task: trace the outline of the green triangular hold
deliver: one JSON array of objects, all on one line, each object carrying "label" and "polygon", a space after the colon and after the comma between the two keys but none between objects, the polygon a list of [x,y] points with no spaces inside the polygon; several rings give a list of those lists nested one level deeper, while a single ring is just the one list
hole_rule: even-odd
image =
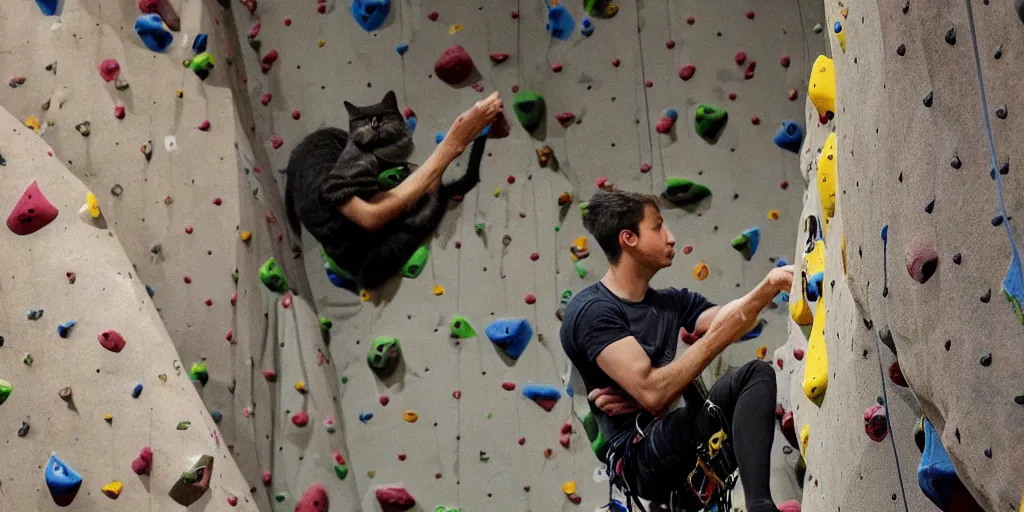
[{"label": "green triangular hold", "polygon": [[368,363],[372,369],[385,377],[389,376],[397,367],[401,354],[401,347],[398,339],[393,337],[376,337],[372,343],[367,356]]},{"label": "green triangular hold", "polygon": [[732,240],[731,246],[742,254],[745,260],[750,261],[752,257],[756,252],[759,244],[759,238],[760,232],[758,226],[745,231]]},{"label": "green triangular hold", "polygon": [[695,118],[695,128],[698,135],[709,141],[716,141],[726,123],[728,114],[726,110],[712,105],[702,104],[697,108]]},{"label": "green triangular hold", "polygon": [[514,95],[513,109],[519,122],[527,132],[533,132],[538,128],[544,116],[545,104],[544,98],[539,93],[523,89]]},{"label": "green triangular hold", "polygon": [[335,465],[334,467],[336,475],[340,480],[344,480],[347,476],[349,471],[348,465],[342,464],[340,465]]},{"label": "green triangular hold", "polygon": [[430,250],[428,246],[422,244],[414,253],[410,258],[403,266],[401,270],[402,275],[409,278],[417,278],[424,268],[430,254]]},{"label": "green triangular hold", "polygon": [[455,315],[450,322],[450,328],[451,336],[458,339],[467,339],[477,336],[475,331],[466,318],[460,315]]},{"label": "green triangular hold", "polygon": [[13,386],[8,382],[0,378],[0,406],[8,399],[11,394],[13,390]]},{"label": "green triangular hold", "polygon": [[592,450],[599,460],[603,461],[607,461],[607,453],[609,446],[608,440],[604,437],[603,433],[599,433],[596,439],[591,442],[591,446]]},{"label": "green triangular hold", "polygon": [[588,438],[588,440],[592,442],[596,440],[600,433],[598,424],[595,417],[589,410],[581,420],[581,421]]},{"label": "green triangular hold", "polygon": [[665,184],[665,189],[661,194],[664,199],[678,206],[687,206],[698,202],[712,195],[711,190],[705,186],[688,179],[682,178],[667,178]]},{"label": "green triangular hold", "polygon": [[393,167],[380,172],[378,175],[378,185],[386,190],[393,188],[402,182],[410,173],[407,167],[403,166],[399,166],[397,167]]},{"label": "green triangular hold", "polygon": [[275,257],[270,257],[261,268],[259,273],[261,282],[269,289],[276,293],[282,293],[288,290],[288,284],[282,268],[277,263]]}]

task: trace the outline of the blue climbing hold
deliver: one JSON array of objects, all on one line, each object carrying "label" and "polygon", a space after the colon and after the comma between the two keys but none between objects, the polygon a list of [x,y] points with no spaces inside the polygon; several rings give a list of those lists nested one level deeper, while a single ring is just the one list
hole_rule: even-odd
[{"label": "blue climbing hold", "polygon": [[937,433],[929,420],[925,417],[924,422],[925,446],[917,472],[919,484],[923,493],[937,506],[942,510],[949,510],[957,486],[962,484],[944,447]]},{"label": "blue climbing hold", "polygon": [[59,506],[68,506],[73,502],[82,484],[82,477],[73,469],[58,458],[54,451],[49,458],[45,471],[45,481],[49,491],[55,503]]},{"label": "blue climbing hold", "polygon": [[360,421],[365,424],[373,418],[374,414],[370,412],[363,412],[359,414],[359,421]]},{"label": "blue climbing hold", "polygon": [[138,17],[135,24],[135,30],[147,48],[155,52],[162,53],[166,52],[170,47],[173,42],[173,36],[169,31],[164,28],[163,22],[159,14],[145,14]]},{"label": "blue climbing hold", "polygon": [[68,337],[73,326],[77,324],[77,320],[71,320],[61,324],[57,328],[58,335],[62,338],[66,338]]},{"label": "blue climbing hold", "polygon": [[356,22],[369,33],[378,29],[383,25],[387,18],[390,10],[391,4],[390,0],[353,0],[350,11]]},{"label": "blue climbing hold", "polygon": [[410,133],[414,132],[418,124],[418,120],[416,116],[412,116],[406,119],[406,121],[407,127]]},{"label": "blue climbing hold", "polygon": [[777,306],[781,307],[782,306],[789,303],[790,296],[789,292],[783,291],[778,294],[773,300],[773,303]]},{"label": "blue climbing hold", "polygon": [[773,139],[775,144],[779,147],[794,152],[799,152],[804,135],[803,129],[800,125],[793,121],[784,121]]},{"label": "blue climbing hold", "polygon": [[568,40],[575,28],[575,22],[569,9],[563,4],[548,8],[548,21],[546,25],[546,29],[552,37],[562,40]]},{"label": "blue climbing hold", "polygon": [[668,118],[672,120],[673,121],[677,121],[678,119],[678,112],[673,108],[669,108],[664,112],[663,116]]},{"label": "blue climbing hold", "polygon": [[807,300],[813,302],[818,300],[818,298],[822,296],[823,277],[823,272],[818,272],[808,276],[807,291]]},{"label": "blue climbing hold", "polygon": [[745,260],[750,261],[753,256],[756,252],[759,245],[759,240],[760,232],[759,227],[756,226],[746,230],[732,240],[731,245],[733,248],[740,252]]},{"label": "blue climbing hold", "polygon": [[446,134],[446,132],[440,131],[435,133],[435,142],[436,144],[440,144],[443,140]]},{"label": "blue climbing hold", "polygon": [[147,293],[151,298],[154,297],[156,292],[154,288],[147,284],[145,287]]},{"label": "blue climbing hold", "polygon": [[208,40],[208,35],[204,33],[200,33],[195,38],[192,45],[192,49],[195,55],[206,52]]},{"label": "blue climbing hold", "polygon": [[592,22],[589,17],[584,17],[581,23],[581,34],[585,37],[590,37],[594,32],[595,28]]},{"label": "blue climbing hold", "polygon": [[781,267],[785,266],[789,264],[785,257],[780,257],[776,260],[775,267]]},{"label": "blue climbing hold", "polygon": [[1022,272],[1020,259],[1018,253],[1014,251],[1013,258],[1003,283],[1003,291],[1006,298],[1010,302],[1019,321],[1024,325],[1024,292],[1024,274]]},{"label": "blue climbing hold", "polygon": [[41,10],[44,15],[49,16],[53,16],[56,14],[59,3],[59,0],[36,0],[37,5]]},{"label": "blue climbing hold", "polygon": [[485,334],[494,344],[502,349],[507,356],[513,359],[518,359],[525,350],[533,334],[533,330],[527,319],[497,319],[485,328]]},{"label": "blue climbing hold", "polygon": [[137,399],[141,394],[143,390],[143,385],[140,383],[133,388],[131,395],[132,397]]},{"label": "blue climbing hold", "polygon": [[881,238],[883,242],[887,242],[888,225],[883,226],[883,227],[881,231]]},{"label": "blue climbing hold", "polygon": [[742,336],[739,341],[745,341],[750,340],[756,338],[760,336],[767,321],[763,319],[759,319],[759,320],[755,327]]},{"label": "blue climbing hold", "polygon": [[405,54],[408,50],[410,45],[403,43],[398,45],[397,44],[396,51],[400,56]]},{"label": "blue climbing hold", "polygon": [[561,398],[561,394],[558,388],[548,385],[531,383],[527,383],[522,390],[523,396],[532,400],[547,411],[551,411],[556,402]]},{"label": "blue climbing hold", "polygon": [[214,410],[210,412],[211,416],[214,421],[214,422],[219,424],[223,418],[223,414],[219,411]]}]

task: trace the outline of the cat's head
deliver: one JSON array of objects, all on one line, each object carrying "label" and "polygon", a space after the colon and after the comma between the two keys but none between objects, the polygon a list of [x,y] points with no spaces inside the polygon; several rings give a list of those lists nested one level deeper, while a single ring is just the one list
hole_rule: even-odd
[{"label": "cat's head", "polygon": [[359,108],[347,101],[343,103],[349,115],[350,128],[349,132],[350,142],[366,152],[372,152],[382,159],[395,162],[405,162],[411,155],[414,148],[412,137],[405,120],[399,109],[394,91],[388,91],[380,103]]}]

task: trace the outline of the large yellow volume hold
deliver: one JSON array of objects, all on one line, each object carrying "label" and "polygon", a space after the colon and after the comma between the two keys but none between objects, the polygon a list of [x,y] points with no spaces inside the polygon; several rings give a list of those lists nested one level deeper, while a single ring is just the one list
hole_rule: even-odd
[{"label": "large yellow volume hold", "polygon": [[836,108],[836,78],[833,60],[823,55],[818,56],[813,65],[808,87],[808,97],[819,113],[819,115],[827,115],[831,113],[834,115]]},{"label": "large yellow volume hold", "polygon": [[813,315],[811,312],[810,307],[805,298],[801,296],[798,301],[791,301],[789,308],[791,316],[795,323],[801,326],[811,325],[813,321]]},{"label": "large yellow volume hold", "polygon": [[823,232],[827,234],[827,229],[831,219],[835,214],[837,181],[837,160],[836,135],[833,131],[828,136],[823,146],[818,162],[818,188],[823,214]]},{"label": "large yellow volume hold", "polygon": [[825,338],[826,313],[824,297],[820,297],[817,304],[808,344],[808,349],[806,353],[806,358],[804,378],[802,383],[805,395],[813,402],[820,405],[828,384],[828,361]]}]

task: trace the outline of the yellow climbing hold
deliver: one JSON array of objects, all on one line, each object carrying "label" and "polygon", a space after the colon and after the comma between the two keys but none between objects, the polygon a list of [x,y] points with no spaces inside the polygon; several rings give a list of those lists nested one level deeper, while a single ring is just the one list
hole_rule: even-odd
[{"label": "yellow climbing hold", "polygon": [[791,303],[789,307],[791,316],[796,324],[802,326],[811,325],[813,321],[813,315],[805,298],[802,295],[799,300]]},{"label": "yellow climbing hold", "polygon": [[808,445],[809,439],[809,431],[810,427],[809,424],[805,424],[802,428],[800,434],[801,455],[806,461],[806,453]]},{"label": "yellow climbing hold", "polygon": [[845,30],[840,22],[836,21],[834,25],[834,31],[837,38],[840,44],[842,51],[845,52],[846,48],[846,43]]},{"label": "yellow climbing hold", "polygon": [[445,292],[445,288],[441,285],[438,284],[433,287],[433,294],[436,296],[440,296],[444,294]]},{"label": "yellow climbing hold", "polygon": [[101,213],[97,198],[92,192],[87,194],[86,201],[87,208],[91,217],[94,218],[98,218]]},{"label": "yellow climbing hold", "polygon": [[372,297],[371,293],[367,290],[364,289],[360,291],[360,297],[362,301],[367,302],[365,301],[369,301],[373,298]]},{"label": "yellow climbing hold", "polygon": [[297,392],[304,393],[306,390],[306,385],[304,381],[302,380],[298,380],[295,384],[295,388]]},{"label": "yellow climbing hold", "polygon": [[827,136],[818,161],[818,188],[823,214],[823,233],[826,234],[831,219],[835,214],[836,198],[837,160],[836,135],[834,131]]},{"label": "yellow climbing hold", "polygon": [[820,115],[825,115],[829,112],[835,113],[836,107],[836,80],[833,60],[823,55],[818,56],[813,65],[808,88],[808,97],[817,110]]},{"label": "yellow climbing hold", "polygon": [[844,277],[847,273],[847,258],[845,236],[845,232],[841,238],[841,256],[843,267],[843,271]]},{"label": "yellow climbing hold", "polygon": [[820,297],[817,304],[808,344],[806,355],[805,371],[802,385],[806,396],[820,406],[821,401],[826,391],[828,380],[828,361],[825,338],[826,312],[824,297]]},{"label": "yellow climbing hold", "polygon": [[780,211],[777,209],[773,209],[768,211],[767,215],[767,219],[775,221],[779,220],[780,216]]},{"label": "yellow climbing hold", "polygon": [[494,197],[496,197],[496,198],[500,196],[501,190],[500,188],[496,188],[493,193]]},{"label": "yellow climbing hold", "polygon": [[451,26],[450,24],[448,31],[449,35],[454,35],[457,33],[462,31],[464,27],[460,24],[452,24]]},{"label": "yellow climbing hold", "polygon": [[569,495],[575,494],[577,489],[577,485],[575,481],[567,481],[562,484],[562,490],[564,494]]},{"label": "yellow climbing hold", "polygon": [[323,39],[319,39],[317,42],[318,47],[324,47],[325,45],[325,40]]},{"label": "yellow climbing hold", "polygon": [[692,273],[694,278],[699,281],[702,281],[708,277],[710,271],[709,267],[706,263],[700,262],[694,266]]},{"label": "yellow climbing hold", "polygon": [[180,99],[181,98],[183,98],[183,91],[182,89],[178,89],[176,92],[176,96]]},{"label": "yellow climbing hold", "polygon": [[757,348],[755,352],[756,357],[760,360],[764,360],[767,354],[767,347],[763,345]]},{"label": "yellow climbing hold", "polygon": [[376,471],[375,470],[371,470],[367,471],[368,478],[374,478],[376,474]]},{"label": "yellow climbing hold", "polygon": [[24,123],[25,126],[30,128],[37,132],[39,131],[40,127],[39,121],[34,115],[30,115]]},{"label": "yellow climbing hold", "polygon": [[112,499],[118,498],[121,492],[123,485],[121,481],[113,481],[101,487],[101,491],[108,497]]},{"label": "yellow climbing hold", "polygon": [[[813,276],[818,273],[824,272],[825,268],[825,263],[824,259],[825,255],[825,248],[823,240],[816,240],[813,248],[811,252],[804,255],[804,261],[806,268],[807,276]],[[806,294],[806,282],[804,290]]]},{"label": "yellow climbing hold", "polygon": [[403,420],[410,423],[415,423],[418,419],[418,415],[415,411],[408,410],[403,413]]},{"label": "yellow climbing hold", "polygon": [[249,231],[242,231],[240,234],[240,238],[243,242],[247,242],[251,239],[252,235],[253,234]]},{"label": "yellow climbing hold", "polygon": [[103,415],[104,422],[105,421],[111,423],[113,418],[112,414],[107,413]]}]

